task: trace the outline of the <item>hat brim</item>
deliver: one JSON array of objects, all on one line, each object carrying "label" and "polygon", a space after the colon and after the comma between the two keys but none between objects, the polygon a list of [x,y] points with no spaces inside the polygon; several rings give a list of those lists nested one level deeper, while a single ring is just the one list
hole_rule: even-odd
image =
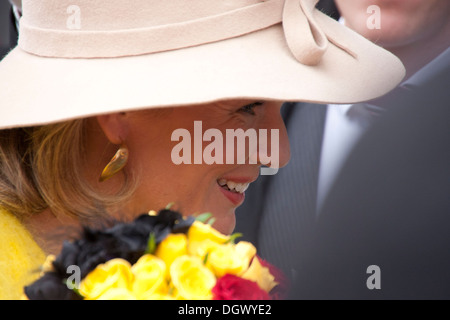
[{"label": "hat brim", "polygon": [[0,104],[3,110],[0,120],[0,128],[6,128],[39,125],[108,113],[143,109],[204,104],[220,100],[235,99],[298,101],[318,103],[354,103],[369,100],[384,95],[399,84],[405,73],[404,67],[398,58],[354,32],[319,12],[318,21],[325,32],[330,31],[354,53],[355,57],[331,43],[318,66],[303,65],[296,60],[287,46],[281,24],[236,38],[183,49],[138,56],[100,59],[71,59],[38,57],[15,47],[0,63]]}]

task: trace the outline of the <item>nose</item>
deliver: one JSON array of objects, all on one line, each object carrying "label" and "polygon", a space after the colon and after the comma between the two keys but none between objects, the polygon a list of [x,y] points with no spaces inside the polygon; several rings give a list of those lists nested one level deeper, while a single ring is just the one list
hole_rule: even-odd
[{"label": "nose", "polygon": [[[258,153],[253,155],[257,157],[257,164],[269,166],[276,169],[281,168],[287,165],[290,159],[290,148],[288,136],[284,121],[280,113],[281,103],[268,103],[264,115],[259,124],[259,138]],[[261,134],[261,129],[268,134]]]}]

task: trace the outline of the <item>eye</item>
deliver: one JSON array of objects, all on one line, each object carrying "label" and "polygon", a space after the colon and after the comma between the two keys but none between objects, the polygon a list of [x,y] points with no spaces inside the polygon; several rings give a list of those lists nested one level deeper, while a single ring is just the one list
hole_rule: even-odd
[{"label": "eye", "polygon": [[256,115],[254,109],[259,106],[263,105],[263,103],[261,102],[256,102],[249,104],[242,107],[237,111],[240,112],[247,113],[251,115]]}]

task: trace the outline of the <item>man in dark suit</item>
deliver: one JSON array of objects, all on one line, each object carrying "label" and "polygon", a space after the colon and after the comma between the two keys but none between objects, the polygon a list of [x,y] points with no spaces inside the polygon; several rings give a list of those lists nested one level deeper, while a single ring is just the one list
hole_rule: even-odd
[{"label": "man in dark suit", "polygon": [[306,254],[298,257],[299,271],[291,298],[296,299],[450,299],[450,91],[450,64],[447,64],[422,87],[418,87],[390,102],[388,111],[368,132],[353,150],[329,194],[318,220],[317,228]]},{"label": "man in dark suit", "polygon": [[[284,111],[291,147],[291,162],[275,175],[262,177],[247,190],[245,203],[237,211],[237,222],[236,231],[244,233],[244,239],[255,242],[261,256],[278,265],[291,279],[295,278],[297,271],[298,256],[303,257],[308,248],[314,232],[315,224],[328,193],[348,155],[353,147],[377,118],[367,105],[327,106],[300,103],[286,105]],[[337,2],[346,24],[356,29],[363,23],[359,31],[369,38],[375,40],[397,54],[405,64],[409,76],[402,86],[420,86],[448,60],[450,50],[444,51],[450,45],[449,40],[450,24],[446,15],[450,8],[450,2],[441,0],[433,0],[434,8],[425,0],[417,1],[405,11],[403,2],[388,3],[384,1],[358,2],[339,0]],[[381,30],[367,28],[366,21],[369,16],[367,10],[368,4],[378,4],[381,12],[386,14]],[[429,15],[417,17],[414,15],[415,20],[407,19],[411,12],[425,12]],[[439,32],[422,34],[422,30],[431,30],[439,25]],[[423,55],[423,47],[426,43],[428,53]],[[385,102],[381,100],[370,103],[381,105]],[[403,24],[408,21],[411,28],[406,28]],[[411,29],[417,34],[411,35]],[[375,109],[377,114],[381,109]],[[291,253],[296,252],[297,257]]]}]

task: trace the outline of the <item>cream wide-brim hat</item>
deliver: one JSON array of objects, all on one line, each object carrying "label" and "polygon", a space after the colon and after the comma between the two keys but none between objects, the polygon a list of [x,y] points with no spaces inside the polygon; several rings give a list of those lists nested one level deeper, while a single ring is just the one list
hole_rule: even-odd
[{"label": "cream wide-brim hat", "polygon": [[405,70],[399,59],[316,9],[317,0],[138,0],[131,1],[114,0],[23,0],[23,16],[20,22],[20,34],[18,44],[0,63],[0,129],[39,125],[102,114],[143,109],[203,104],[226,99],[297,101],[321,103],[355,103],[382,96],[397,86],[404,76]]}]

